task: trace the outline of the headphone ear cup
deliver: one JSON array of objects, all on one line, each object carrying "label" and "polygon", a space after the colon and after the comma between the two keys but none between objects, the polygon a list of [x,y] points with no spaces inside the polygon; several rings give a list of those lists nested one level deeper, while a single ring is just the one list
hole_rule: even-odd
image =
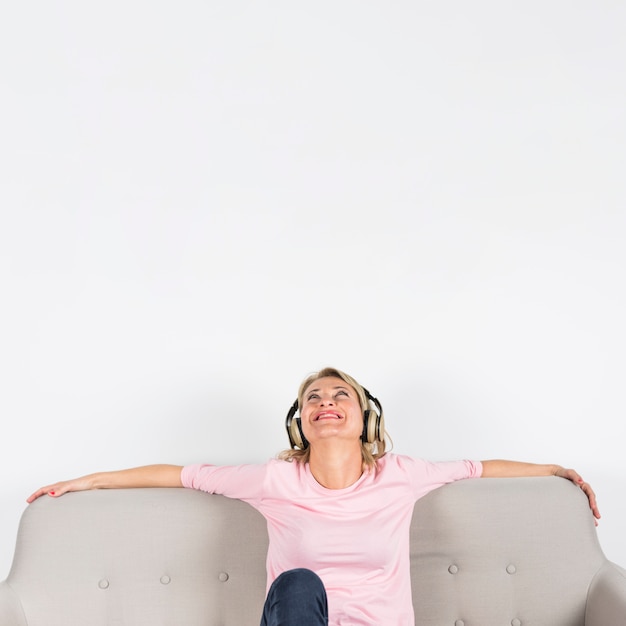
[{"label": "headphone ear cup", "polygon": [[370,444],[378,441],[382,441],[381,434],[384,435],[384,428],[382,433],[381,432],[381,416],[375,412],[367,409],[364,413],[364,425],[362,437],[362,441]]},{"label": "headphone ear cup", "polygon": [[383,443],[385,438],[385,430],[383,412],[380,402],[365,388],[362,388],[368,400],[376,407],[376,411],[368,409],[364,411],[364,427],[362,437],[362,441],[371,444],[377,442]]},{"label": "headphone ear cup", "polygon": [[292,420],[290,431],[290,438],[292,442],[292,447],[296,447],[302,450],[306,449],[308,446],[308,442],[304,436],[301,425],[301,420],[299,417]]},{"label": "headphone ear cup", "polygon": [[298,448],[302,450],[306,449],[308,446],[308,442],[304,436],[301,426],[301,419],[294,417],[298,409],[298,402],[296,400],[290,409],[286,417],[285,424],[291,448]]}]

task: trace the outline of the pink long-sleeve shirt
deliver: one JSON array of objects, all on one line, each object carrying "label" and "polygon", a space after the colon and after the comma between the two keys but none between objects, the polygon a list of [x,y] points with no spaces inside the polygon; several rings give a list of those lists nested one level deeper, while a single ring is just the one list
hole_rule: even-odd
[{"label": "pink long-sleeve shirt", "polygon": [[316,572],[324,583],[328,597],[330,626],[413,626],[414,620],[410,579],[409,528],[415,502],[430,491],[444,484],[466,478],[480,477],[483,465],[476,461],[432,462],[388,453],[378,461],[378,470],[364,473],[356,483],[344,489],[328,489],[320,485],[311,474],[308,464],[275,460],[263,464],[234,466],[190,465],[182,470],[182,481],[184,486],[243,500],[259,510],[267,520],[269,540],[267,563],[267,586],[282,572],[294,568],[307,568]]}]

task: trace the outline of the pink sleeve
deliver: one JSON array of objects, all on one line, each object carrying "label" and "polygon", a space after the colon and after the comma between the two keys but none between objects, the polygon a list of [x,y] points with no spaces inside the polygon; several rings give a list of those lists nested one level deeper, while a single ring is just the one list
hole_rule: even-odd
[{"label": "pink sleeve", "polygon": [[479,478],[482,474],[482,463],[478,461],[464,460],[456,461],[434,462],[428,461],[421,459],[411,459],[403,458],[401,462],[413,465],[409,470],[411,476],[416,497],[419,498],[436,488],[448,483],[460,480],[472,478]]},{"label": "pink sleeve", "polygon": [[204,464],[196,464],[183,467],[181,475],[182,483],[184,487],[200,490],[214,494],[218,494],[247,501],[255,501],[263,497],[263,488],[265,483],[266,465],[251,465],[223,466]]}]

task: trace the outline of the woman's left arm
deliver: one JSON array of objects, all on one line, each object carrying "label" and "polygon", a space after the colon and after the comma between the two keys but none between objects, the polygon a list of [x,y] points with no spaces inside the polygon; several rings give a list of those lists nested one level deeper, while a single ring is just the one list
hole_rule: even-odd
[{"label": "woman's left arm", "polygon": [[585,482],[582,478],[575,470],[563,468],[562,466],[550,464],[538,464],[514,461],[502,460],[487,460],[482,462],[483,468],[482,477],[509,477],[556,476],[570,480],[582,490],[588,498],[590,507],[593,514],[596,519],[600,519],[601,516],[597,505],[595,493],[589,484]]}]

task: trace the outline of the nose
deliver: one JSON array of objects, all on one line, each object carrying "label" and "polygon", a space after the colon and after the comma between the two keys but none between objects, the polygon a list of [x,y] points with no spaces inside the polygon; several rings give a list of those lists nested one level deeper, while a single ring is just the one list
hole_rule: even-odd
[{"label": "nose", "polygon": [[334,403],[332,396],[328,396],[324,397],[324,396],[320,398],[320,405],[322,406],[333,405]]}]

